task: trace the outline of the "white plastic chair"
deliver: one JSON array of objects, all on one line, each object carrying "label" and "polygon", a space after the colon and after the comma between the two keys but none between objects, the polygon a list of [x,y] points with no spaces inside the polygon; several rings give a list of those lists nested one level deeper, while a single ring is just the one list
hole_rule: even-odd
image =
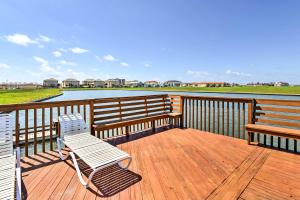
[{"label": "white plastic chair", "polygon": [[[131,162],[131,157],[127,153],[108,143],[96,137],[91,135],[84,120],[80,114],[72,114],[68,115],[63,115],[59,117],[60,129],[61,137],[57,138],[58,151],[62,160],[66,160],[62,152],[61,143],[65,144],[70,150],[70,154],[79,178],[80,182],[87,188],[89,183],[93,177],[96,172],[111,165],[118,164],[121,168],[126,169],[128,168]],[[75,156],[75,154],[88,165],[92,168],[92,172],[88,178],[88,182],[85,182],[83,178]],[[128,164],[124,166],[120,163],[125,160],[128,160]]]},{"label": "white plastic chair", "polygon": [[[12,128],[12,116],[8,114],[0,114],[0,199],[12,199],[16,198],[17,200],[21,199],[21,178],[20,155],[20,151],[19,146],[14,153],[13,146],[13,141],[12,137],[13,133]],[[15,195],[15,187],[16,189],[16,197]]]}]

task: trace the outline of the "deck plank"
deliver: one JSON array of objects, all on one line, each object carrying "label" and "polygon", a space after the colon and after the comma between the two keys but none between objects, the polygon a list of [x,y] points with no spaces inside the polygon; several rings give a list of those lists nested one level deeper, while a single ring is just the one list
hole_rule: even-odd
[{"label": "deck plank", "polygon": [[[129,153],[133,159],[129,171],[121,170],[117,165],[97,172],[89,190],[85,189],[79,181],[71,160],[60,161],[57,152],[42,153],[28,158],[24,158],[22,163],[23,171],[22,175],[28,199],[102,199],[117,200],[130,199],[134,200],[203,199],[281,199],[300,198],[300,163],[299,155],[268,149],[246,144],[246,141],[192,129],[172,129],[133,140],[133,135],[129,141],[119,144],[119,148]],[[90,173],[91,169],[79,160],[80,167],[86,176]]]}]

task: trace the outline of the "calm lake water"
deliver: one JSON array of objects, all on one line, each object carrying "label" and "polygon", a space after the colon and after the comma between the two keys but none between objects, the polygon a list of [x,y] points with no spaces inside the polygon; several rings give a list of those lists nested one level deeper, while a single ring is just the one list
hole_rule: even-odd
[{"label": "calm lake water", "polygon": [[48,100],[49,101],[74,100],[82,99],[97,98],[118,97],[129,96],[154,95],[155,94],[178,94],[182,95],[203,96],[224,97],[248,98],[260,98],[277,99],[296,100],[300,100],[300,96],[284,95],[272,95],[250,94],[241,94],[219,93],[205,93],[183,92],[171,92],[149,91],[137,91],[117,90],[81,90],[77,91],[64,91],[64,95]]}]

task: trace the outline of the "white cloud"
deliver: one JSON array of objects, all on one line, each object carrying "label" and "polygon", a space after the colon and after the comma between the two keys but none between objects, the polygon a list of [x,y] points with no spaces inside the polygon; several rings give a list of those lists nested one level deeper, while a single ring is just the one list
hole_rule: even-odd
[{"label": "white cloud", "polygon": [[61,57],[62,55],[63,54],[59,51],[54,51],[52,52],[53,56],[57,57]]},{"label": "white cloud", "polygon": [[67,65],[74,66],[78,64],[76,63],[64,60],[60,60],[59,63],[63,65]]},{"label": "white cloud", "polygon": [[117,59],[111,55],[109,54],[104,56],[103,55],[103,59],[107,61],[116,61]]},{"label": "white cloud", "polygon": [[122,65],[124,67],[128,67],[129,65],[129,64],[125,62],[121,62],[120,65]]},{"label": "white cloud", "polygon": [[46,60],[40,57],[35,56],[33,57],[35,61],[37,61],[40,65],[40,70],[44,73],[51,73],[49,72],[54,73],[52,72],[56,73],[56,69],[52,67],[49,66],[49,62]]},{"label": "white cloud", "polygon": [[101,57],[99,56],[95,56],[96,59],[100,62],[102,62],[103,61]]},{"label": "white cloud", "polygon": [[16,33],[17,34],[9,35],[5,36],[5,37],[7,41],[18,45],[27,46],[29,44],[35,44],[38,42],[32,39],[28,36],[24,34],[20,34]]},{"label": "white cloud", "polygon": [[189,70],[185,73],[188,75],[199,78],[208,76],[210,74],[208,72],[202,71],[195,71]]},{"label": "white cloud", "polygon": [[87,49],[83,49],[78,47],[75,47],[70,49],[73,53],[80,54],[88,52],[88,50]]},{"label": "white cloud", "polygon": [[0,63],[0,69],[9,69],[12,68],[8,65],[4,63]]},{"label": "white cloud", "polygon": [[44,35],[39,35],[39,37],[35,40],[48,43],[49,42],[53,40],[53,39],[50,38]]},{"label": "white cloud", "polygon": [[144,66],[145,67],[149,67],[152,66],[148,63],[145,63]]},{"label": "white cloud", "polygon": [[226,74],[230,75],[239,76],[243,76],[250,77],[251,75],[251,74],[240,72],[233,71],[229,70],[228,71],[227,69]]}]

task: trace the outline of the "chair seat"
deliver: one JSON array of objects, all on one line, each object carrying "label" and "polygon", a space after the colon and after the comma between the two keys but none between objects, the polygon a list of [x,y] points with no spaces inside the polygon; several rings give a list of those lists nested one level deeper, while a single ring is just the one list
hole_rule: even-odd
[{"label": "chair seat", "polygon": [[92,168],[95,169],[99,167],[104,166],[113,162],[114,162],[128,158],[129,156],[128,154],[109,144],[105,142],[96,144],[84,147],[76,150],[74,150],[74,153],[79,156],[82,160]]},{"label": "chair seat", "polygon": [[16,158],[13,154],[13,156],[4,156],[0,157],[0,199],[14,199],[15,183],[15,162]]},{"label": "chair seat", "polygon": [[64,143],[78,156],[87,164],[92,168],[95,169],[99,167],[110,163],[114,161],[121,160],[129,157],[130,156],[126,153],[120,150],[116,147],[107,143],[96,137],[87,132],[88,133],[83,133],[68,135],[64,137]]}]

